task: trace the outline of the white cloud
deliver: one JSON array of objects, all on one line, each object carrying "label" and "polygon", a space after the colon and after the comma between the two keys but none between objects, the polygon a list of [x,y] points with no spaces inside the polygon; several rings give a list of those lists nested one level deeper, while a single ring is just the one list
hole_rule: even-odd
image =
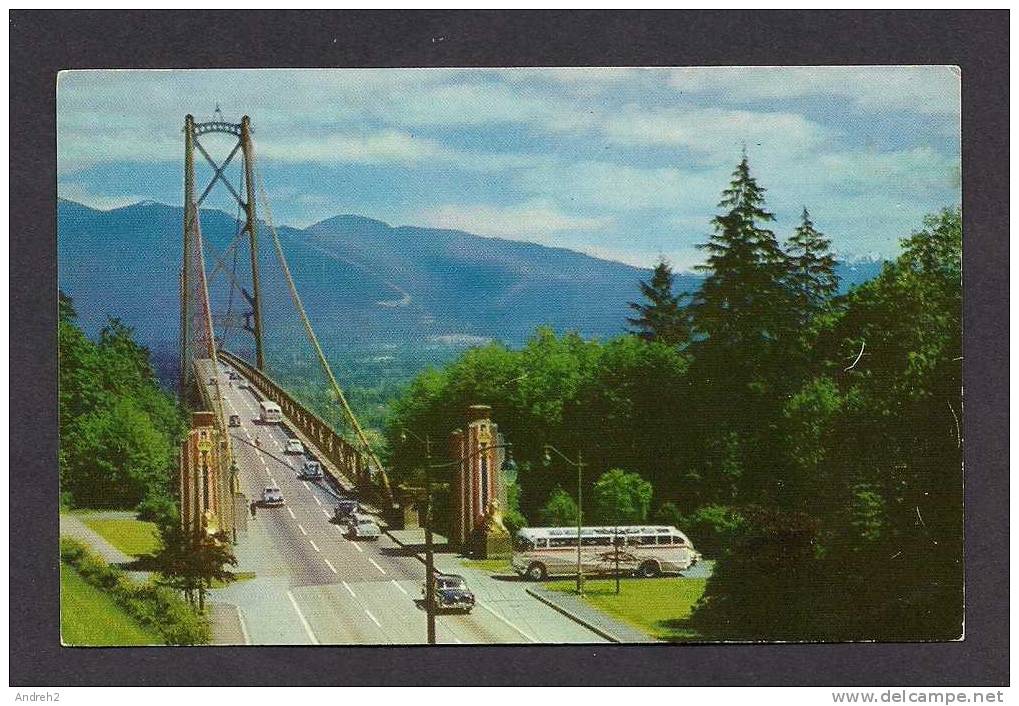
[{"label": "white cloud", "polygon": [[960,114],[960,75],[957,68],[948,66],[803,66],[799,67],[712,67],[678,68],[671,71],[670,84],[684,92],[716,94],[726,101],[785,99],[806,96],[830,96],[850,99],[860,107],[870,110],[904,109],[917,112],[956,115]]},{"label": "white cloud", "polygon": [[272,140],[259,142],[257,147],[259,155],[276,162],[381,164],[394,163],[407,164],[447,157],[446,150],[436,141],[417,137],[404,131],[388,130],[374,133],[357,135],[325,135],[317,137],[302,137],[295,140],[283,141]]},{"label": "white cloud", "polygon": [[110,210],[137,203],[148,198],[140,195],[129,195],[119,194],[113,195],[96,193],[84,185],[75,182],[58,183],[58,193],[59,197],[86,205],[99,210]]},{"label": "white cloud", "polygon": [[715,159],[732,160],[742,145],[751,144],[759,151],[779,151],[797,155],[815,147],[826,139],[825,130],[798,114],[714,109],[645,109],[631,104],[606,118],[602,128],[605,135],[618,142],[628,144],[684,147]]},{"label": "white cloud", "polygon": [[415,224],[466,231],[477,235],[534,241],[546,244],[555,244],[555,235],[567,231],[596,231],[604,229],[611,223],[611,219],[600,217],[581,217],[567,214],[548,201],[536,200],[514,205],[504,206],[485,204],[447,204],[419,212],[414,218]]}]

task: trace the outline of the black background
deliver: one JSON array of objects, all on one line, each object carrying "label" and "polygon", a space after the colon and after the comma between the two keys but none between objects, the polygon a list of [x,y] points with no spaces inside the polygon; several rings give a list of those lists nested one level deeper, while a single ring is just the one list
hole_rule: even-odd
[{"label": "black background", "polygon": [[[580,684],[647,685],[999,685],[1008,683],[1008,12],[746,12],[431,12],[11,11],[10,212],[10,410],[10,684],[27,686],[98,685]],[[76,68],[734,65],[951,64],[962,67],[965,322],[966,618],[964,641],[934,644],[577,646],[61,648],[58,607],[55,94],[57,70]]]}]

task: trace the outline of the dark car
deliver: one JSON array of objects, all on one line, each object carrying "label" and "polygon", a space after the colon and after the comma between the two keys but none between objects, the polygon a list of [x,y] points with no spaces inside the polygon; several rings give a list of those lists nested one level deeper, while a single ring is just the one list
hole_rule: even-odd
[{"label": "dark car", "polygon": [[337,503],[334,509],[334,520],[343,524],[360,510],[357,500],[341,499]]},{"label": "dark car", "polygon": [[[462,576],[451,574],[436,574],[434,578],[435,604],[436,610],[442,612],[458,612],[469,613],[475,605],[475,596],[467,586],[466,582]],[[426,597],[426,587],[422,587],[422,594]]]}]

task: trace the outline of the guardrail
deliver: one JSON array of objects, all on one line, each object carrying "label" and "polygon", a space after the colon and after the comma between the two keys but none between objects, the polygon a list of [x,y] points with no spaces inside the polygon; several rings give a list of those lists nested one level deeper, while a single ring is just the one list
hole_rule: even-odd
[{"label": "guardrail", "polygon": [[313,442],[318,453],[322,455],[350,480],[356,484],[360,492],[388,507],[392,506],[393,498],[385,496],[375,483],[367,456],[341,436],[324,420],[293,397],[280,385],[266,374],[232,353],[222,350],[218,354],[220,359],[237,369],[261,395],[279,405],[282,412],[301,434]]}]

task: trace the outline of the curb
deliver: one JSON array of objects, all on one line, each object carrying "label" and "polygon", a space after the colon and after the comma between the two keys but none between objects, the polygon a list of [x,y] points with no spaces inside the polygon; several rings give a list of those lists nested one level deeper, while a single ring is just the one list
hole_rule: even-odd
[{"label": "curb", "polygon": [[541,595],[531,587],[524,590],[529,595],[585,628],[605,639],[614,643],[623,643],[620,639],[614,635],[596,626],[565,609],[549,599]]}]

